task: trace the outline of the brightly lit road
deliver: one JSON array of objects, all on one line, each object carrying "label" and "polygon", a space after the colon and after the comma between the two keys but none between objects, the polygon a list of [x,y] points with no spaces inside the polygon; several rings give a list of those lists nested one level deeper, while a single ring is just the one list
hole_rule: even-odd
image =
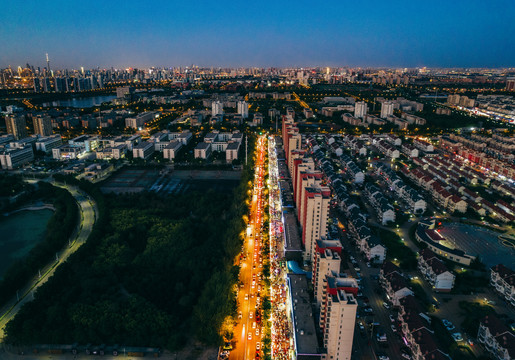
[{"label": "brightly lit road", "polygon": [[262,320],[258,311],[256,311],[259,306],[261,285],[260,276],[262,269],[261,244],[261,235],[260,231],[263,220],[263,185],[265,170],[264,166],[266,147],[266,137],[262,136],[258,140],[257,158],[255,166],[255,175],[252,200],[250,207],[249,229],[248,228],[243,249],[243,257],[240,263],[240,280],[243,286],[239,288],[238,299],[240,318],[238,323],[234,330],[234,339],[236,344],[229,357],[230,360],[238,360],[255,359],[257,346],[261,346],[262,331],[261,326]]},{"label": "brightly lit road", "polygon": [[40,271],[41,277],[37,274],[28,284],[22,285],[21,283],[19,293],[7,305],[0,310],[0,342],[4,335],[4,330],[5,326],[17,313],[23,304],[30,301],[34,298],[34,294],[38,287],[45,283],[53,274],[58,266],[62,263],[86,241],[98,216],[98,211],[96,208],[96,204],[93,199],[77,188],[69,185],[65,185],[57,183],[51,183],[55,186],[64,188],[69,191],[78,203],[80,220],[76,229],[70,238],[68,245],[58,253],[56,254],[56,258]]}]

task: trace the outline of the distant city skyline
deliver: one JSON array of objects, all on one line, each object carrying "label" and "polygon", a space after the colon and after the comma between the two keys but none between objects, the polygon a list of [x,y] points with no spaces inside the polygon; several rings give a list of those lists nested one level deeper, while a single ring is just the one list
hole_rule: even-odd
[{"label": "distant city skyline", "polygon": [[306,1],[298,1],[291,5],[283,2],[262,1],[251,4],[237,4],[227,1],[210,2],[195,4],[171,1],[157,1],[143,5],[136,1],[91,1],[85,6],[60,0],[47,1],[43,7],[40,2],[29,0],[22,3],[14,2],[2,4],[3,20],[0,29],[0,68],[30,65],[43,68],[47,65],[45,54],[49,53],[51,69],[92,68],[163,67],[196,65],[210,67],[302,67],[317,66],[408,67],[515,67],[515,24],[512,20],[515,13],[515,1],[500,0],[486,8],[483,0],[421,3],[410,1],[372,1],[360,3],[345,1],[327,1],[321,7]]}]

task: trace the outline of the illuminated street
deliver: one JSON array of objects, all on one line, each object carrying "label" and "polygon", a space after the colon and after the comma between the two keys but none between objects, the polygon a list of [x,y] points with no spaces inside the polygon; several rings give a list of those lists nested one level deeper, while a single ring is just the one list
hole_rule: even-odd
[{"label": "illuminated street", "polygon": [[263,136],[258,139],[257,150],[256,168],[248,229],[243,247],[244,250],[241,263],[240,278],[241,283],[238,294],[238,301],[241,318],[234,330],[236,345],[229,358],[231,359],[253,359],[258,357],[258,343],[261,349],[262,327],[261,313],[257,310],[259,306],[263,292],[261,278],[263,259],[261,255],[261,235],[260,231],[263,223],[263,184],[265,172],[265,167],[266,137]]}]

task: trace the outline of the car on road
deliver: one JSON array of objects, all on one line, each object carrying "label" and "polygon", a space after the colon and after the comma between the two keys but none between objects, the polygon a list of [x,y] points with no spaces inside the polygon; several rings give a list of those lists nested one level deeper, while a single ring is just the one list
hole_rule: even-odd
[{"label": "car on road", "polygon": [[253,314],[252,310],[249,314],[249,318],[252,319],[253,318]]},{"label": "car on road", "polygon": [[382,304],[385,309],[390,309],[390,305],[386,302],[383,302]]},{"label": "car on road", "polygon": [[249,332],[248,335],[248,340],[252,340],[252,333]]},{"label": "car on road", "polygon": [[380,360],[389,360],[389,358],[386,354],[381,352],[377,352],[376,355],[377,355],[377,359]]},{"label": "car on road", "polygon": [[461,333],[457,332],[452,334],[453,339],[458,342],[463,341],[463,339]]},{"label": "car on road", "polygon": [[372,313],[373,311],[374,310],[370,307],[366,307],[362,310],[367,313]]},{"label": "car on road", "polygon": [[259,336],[259,328],[256,328],[255,335],[258,336]]},{"label": "car on road", "polygon": [[394,324],[391,324],[391,328],[393,332],[396,332],[397,330]]},{"label": "car on road", "polygon": [[405,359],[410,360],[412,359],[410,355],[405,352],[401,352],[401,357],[403,357]]},{"label": "car on road", "polygon": [[390,313],[389,318],[391,322],[395,322],[395,317],[391,314]]},{"label": "car on road", "polygon": [[260,350],[260,342],[257,342],[256,345],[256,350]]},{"label": "car on road", "polygon": [[248,294],[245,294],[244,300],[247,301],[248,299]]}]

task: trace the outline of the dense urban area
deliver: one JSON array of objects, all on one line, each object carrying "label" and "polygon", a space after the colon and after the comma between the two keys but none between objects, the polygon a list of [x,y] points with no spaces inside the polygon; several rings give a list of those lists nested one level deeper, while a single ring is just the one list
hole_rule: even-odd
[{"label": "dense urban area", "polygon": [[277,360],[456,360],[515,359],[515,69],[375,68],[217,68],[187,67],[136,69],[52,69],[47,56],[47,66],[0,69],[0,210],[4,216],[0,220],[0,359],[86,359],[96,355],[111,357],[224,360],[272,359]]}]

